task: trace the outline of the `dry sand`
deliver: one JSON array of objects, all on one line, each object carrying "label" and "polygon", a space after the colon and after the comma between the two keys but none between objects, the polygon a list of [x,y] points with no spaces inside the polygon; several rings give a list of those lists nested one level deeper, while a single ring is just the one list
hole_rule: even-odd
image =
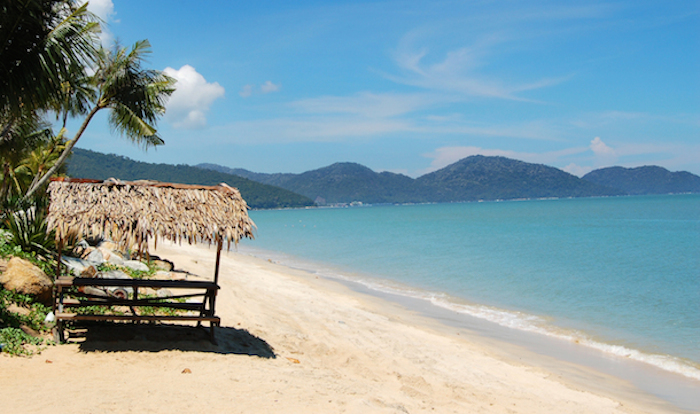
[{"label": "dry sand", "polygon": [[[566,363],[557,374],[529,361],[528,353],[513,346],[486,341],[414,314],[396,304],[352,291],[341,284],[235,252],[223,253],[217,311],[223,323],[217,331],[218,347],[208,343],[207,332],[196,327],[139,325],[92,326],[65,345],[50,347],[32,358],[0,357],[0,412],[5,413],[477,413],[640,413],[674,412],[678,410],[636,390],[624,382]],[[175,262],[176,267],[211,279],[215,251],[206,247],[159,245],[155,253]]]}]

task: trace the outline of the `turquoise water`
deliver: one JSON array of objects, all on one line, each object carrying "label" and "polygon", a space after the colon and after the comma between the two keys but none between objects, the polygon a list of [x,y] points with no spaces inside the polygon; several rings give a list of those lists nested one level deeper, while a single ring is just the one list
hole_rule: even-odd
[{"label": "turquoise water", "polygon": [[489,320],[505,326],[573,341],[607,352],[628,357],[700,380],[700,195],[653,196],[389,206],[324,209],[257,211],[250,212],[258,227],[255,241],[242,242],[242,250],[265,251],[284,263],[332,277],[359,282],[372,289],[424,299],[439,307]]}]

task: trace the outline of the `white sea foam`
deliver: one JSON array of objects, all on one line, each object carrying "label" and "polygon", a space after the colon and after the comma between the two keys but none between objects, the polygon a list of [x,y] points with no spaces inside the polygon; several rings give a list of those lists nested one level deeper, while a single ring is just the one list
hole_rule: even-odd
[{"label": "white sea foam", "polygon": [[693,362],[669,355],[650,353],[620,345],[602,342],[581,331],[561,328],[556,326],[539,316],[485,305],[465,303],[444,293],[432,292],[415,288],[396,282],[340,272],[332,268],[298,259],[281,253],[263,252],[256,249],[244,249],[254,256],[263,257],[271,257],[278,263],[296,269],[310,272],[323,277],[359,284],[371,290],[382,293],[426,301],[434,306],[460,314],[467,315],[491,322],[504,327],[543,335],[598,350],[604,353],[648,364],[669,372],[676,373],[695,380],[700,380],[700,367]]}]

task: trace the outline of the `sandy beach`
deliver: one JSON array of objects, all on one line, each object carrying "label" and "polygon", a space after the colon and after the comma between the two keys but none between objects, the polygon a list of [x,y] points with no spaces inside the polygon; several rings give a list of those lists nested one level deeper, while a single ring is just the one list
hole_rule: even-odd
[{"label": "sandy beach", "polygon": [[[359,293],[342,284],[233,251],[222,255],[217,314],[222,318],[222,327],[217,330],[218,347],[210,343],[205,330],[179,325],[167,326],[131,325],[90,327],[64,345],[52,346],[32,358],[0,357],[0,406],[3,413],[175,413],[423,413],[654,413],[683,411],[639,391],[625,382],[567,362],[554,372],[534,362],[527,351],[439,323],[391,302]],[[212,276],[215,256],[214,248],[163,243],[153,253],[173,261],[177,268],[210,280]]]}]

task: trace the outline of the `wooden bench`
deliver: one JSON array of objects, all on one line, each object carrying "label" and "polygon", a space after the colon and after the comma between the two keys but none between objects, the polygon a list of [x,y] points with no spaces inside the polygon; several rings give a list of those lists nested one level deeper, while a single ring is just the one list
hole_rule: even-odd
[{"label": "wooden bench", "polygon": [[[55,282],[56,291],[54,309],[56,324],[54,335],[57,342],[61,343],[65,341],[63,324],[67,321],[131,321],[135,323],[143,321],[196,321],[200,327],[202,322],[210,322],[210,340],[216,345],[214,327],[220,326],[220,318],[215,315],[215,300],[219,287],[215,282],[135,279],[113,279],[60,277]],[[85,307],[86,306],[98,306],[107,308],[117,306],[128,308],[131,314],[87,314],[66,312],[67,308]],[[80,289],[85,287],[108,288],[131,288],[134,293],[118,296],[112,296],[105,291],[104,295],[81,292]],[[156,315],[138,314],[137,308],[150,307],[164,308],[194,312],[194,314]],[[179,289],[186,291],[178,295],[171,294],[163,297],[147,297],[143,295],[145,288],[174,290]],[[184,299],[189,299],[189,302],[180,302]],[[192,301],[196,298],[202,299]]]}]

